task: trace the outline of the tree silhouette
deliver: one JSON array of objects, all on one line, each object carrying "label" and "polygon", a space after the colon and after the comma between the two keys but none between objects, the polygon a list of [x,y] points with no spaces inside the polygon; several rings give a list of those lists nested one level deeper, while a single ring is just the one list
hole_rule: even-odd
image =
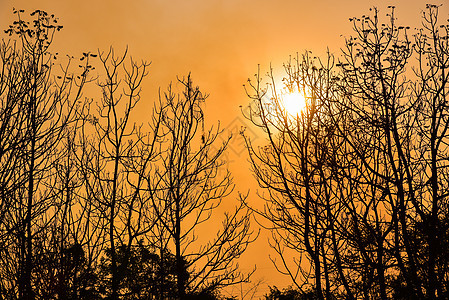
[{"label": "tree silhouette", "polygon": [[88,127],[84,128],[84,138],[82,142],[82,153],[78,158],[83,176],[85,199],[85,203],[92,203],[91,211],[86,226],[93,230],[103,243],[90,246],[104,254],[106,250],[109,263],[109,272],[103,272],[106,276],[102,282],[104,293],[112,299],[119,299],[127,292],[120,289],[125,279],[117,260],[120,256],[121,265],[127,265],[127,260],[132,258],[134,244],[149,232],[156,221],[153,217],[150,199],[142,185],[152,165],[157,161],[159,153],[156,140],[160,119],[156,116],[152,125],[147,133],[143,132],[142,127],[131,123],[131,113],[140,99],[141,84],[148,71],[149,64],[145,62],[139,64],[131,59],[129,67],[125,66],[126,51],[122,56],[115,56],[114,50],[110,48],[109,52],[98,54],[106,79],[98,81],[103,96],[98,105],[98,116],[91,116],[94,135],[88,135]]},{"label": "tree silhouette", "polygon": [[88,72],[91,67],[87,63],[81,67],[83,71],[78,78],[74,78],[69,68],[70,62],[63,66],[59,79],[54,78],[53,63],[55,56],[50,53],[49,48],[53,40],[54,33],[62,28],[54,17],[41,10],[37,10],[30,15],[35,17],[31,25],[20,16],[23,11],[14,11],[18,19],[5,32],[17,40],[2,40],[0,52],[2,67],[2,73],[0,86],[2,102],[0,110],[1,128],[0,162],[1,166],[1,219],[0,227],[2,264],[1,268],[2,278],[1,290],[4,295],[26,299],[34,299],[35,280],[33,273],[39,252],[35,240],[39,237],[45,237],[53,218],[52,211],[56,206],[52,186],[56,172],[55,167],[60,160],[59,145],[64,133],[78,121],[85,107],[78,103],[83,86],[88,80]]},{"label": "tree silhouette", "polygon": [[[285,65],[287,87],[295,86],[307,96],[307,105],[300,114],[293,116],[282,107],[282,97],[277,93],[275,77],[271,76],[271,91],[262,86],[260,76],[250,83],[248,93],[254,103],[247,117],[265,132],[269,144],[259,148],[252,145],[249,137],[245,137],[254,173],[261,186],[270,192],[265,196],[266,208],[257,213],[270,221],[273,234],[273,246],[281,258],[279,269],[289,275],[299,290],[313,289],[318,299],[332,298],[357,299],[379,298],[384,299],[431,299],[447,297],[447,136],[447,104],[448,25],[438,23],[438,6],[428,5],[423,15],[423,26],[411,37],[409,28],[396,25],[393,6],[387,15],[388,21],[383,24],[376,8],[370,15],[351,19],[355,34],[346,40],[346,45],[338,59],[329,54],[325,59],[313,58],[307,53]],[[297,257],[288,259],[293,252]]]},{"label": "tree silhouette", "polygon": [[[240,204],[234,212],[223,216],[222,228],[209,243],[197,244],[199,226],[210,219],[212,212],[234,188],[229,172],[220,173],[224,163],[221,159],[227,145],[227,141],[213,151],[220,129],[204,131],[203,105],[205,98],[190,79],[180,81],[185,91],[177,97],[170,89],[163,100],[150,113],[146,124],[136,125],[132,120],[132,112],[141,98],[142,81],[147,76],[149,63],[131,60],[125,63],[127,52],[117,57],[113,49],[95,54],[86,51],[79,59],[81,64],[76,72],[72,68],[74,58],[69,56],[59,70],[54,70],[59,58],[50,51],[54,33],[62,28],[55,17],[40,10],[33,12],[31,24],[22,18],[23,10],[15,11],[18,19],[5,32],[12,37],[0,43],[0,299],[189,299],[193,298],[216,299],[221,287],[248,280],[250,274],[241,274],[235,262],[254,238],[249,226],[250,213]],[[99,66],[97,82],[102,94],[100,99],[82,99],[83,86],[94,79],[89,74],[94,64]],[[90,109],[96,103],[97,111]]]},{"label": "tree silhouette", "polygon": [[220,128],[205,130],[205,123],[203,107],[206,97],[193,83],[190,74],[187,78],[179,79],[178,82],[182,88],[182,93],[176,94],[170,85],[160,102],[160,110],[156,113],[162,117],[161,128],[161,164],[156,167],[155,178],[159,188],[154,188],[153,204],[158,220],[154,232],[156,242],[162,253],[171,247],[176,258],[177,298],[184,299],[189,295],[214,292],[225,286],[247,281],[251,274],[241,274],[235,261],[245,250],[254,237],[249,227],[249,215],[242,205],[238,206],[234,212],[226,215],[222,223],[223,228],[216,232],[216,237],[206,244],[195,246],[202,225],[210,220],[213,212],[234,188],[231,176],[227,170],[220,172],[225,167],[222,157],[230,138],[226,139],[218,148],[213,148],[222,132]]},{"label": "tree silhouette", "polygon": [[312,291],[304,292],[300,292],[296,290],[291,287],[285,288],[285,289],[281,291],[275,286],[274,287],[270,287],[270,291],[269,294],[265,295],[265,300],[312,300],[316,299],[316,294]]},{"label": "tree silhouette", "polygon": [[[146,246],[140,240],[137,245],[133,245],[130,249],[127,245],[119,246],[116,252],[117,266],[120,273],[121,280],[119,283],[119,290],[121,290],[121,299],[157,299],[162,295],[164,299],[177,299],[176,274],[176,265],[175,256],[169,252],[164,254],[162,262],[161,258],[152,247]],[[100,265],[100,276],[109,276],[112,270],[111,261],[111,251],[108,249]]]}]

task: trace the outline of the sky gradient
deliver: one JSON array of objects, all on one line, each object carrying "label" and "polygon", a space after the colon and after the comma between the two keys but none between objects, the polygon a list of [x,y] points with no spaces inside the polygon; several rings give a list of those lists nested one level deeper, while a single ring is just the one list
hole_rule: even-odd
[{"label": "sky gradient", "polygon": [[[445,0],[436,1],[406,0],[397,1],[323,0],[306,1],[300,0],[143,0],[120,1],[116,0],[81,0],[75,1],[39,0],[0,0],[0,28],[5,29],[13,20],[12,8],[25,9],[26,13],[39,9],[55,14],[64,28],[56,37],[53,51],[76,56],[88,51],[106,50],[112,45],[119,54],[128,46],[130,55],[135,59],[151,61],[150,73],[143,86],[143,98],[136,118],[144,122],[154,101],[158,96],[158,88],[165,89],[170,81],[176,80],[176,76],[184,76],[191,72],[194,82],[210,95],[206,105],[206,120],[209,125],[216,124],[218,120],[229,131],[249,124],[241,115],[239,106],[249,104],[242,85],[257,71],[259,63],[263,74],[272,65],[276,74],[281,73],[282,64],[291,56],[309,49],[318,55],[323,55],[327,48],[336,55],[344,43],[344,37],[352,34],[349,18],[369,13],[369,8],[375,6],[379,8],[381,17],[386,15],[388,5],[395,5],[398,23],[414,27],[420,24],[420,15],[426,3],[444,4],[440,11],[441,19],[449,19],[449,2]],[[267,234],[261,234],[260,241],[249,249],[249,253],[241,265],[248,269],[256,263],[258,269],[253,280],[263,279],[265,283],[256,294],[262,296],[267,290],[266,284],[282,287],[288,285],[288,279],[276,273],[268,257],[269,251],[265,239]],[[245,153],[239,135],[232,140],[229,166],[236,181],[236,189],[245,192],[249,189],[251,201],[258,201],[255,191],[257,187],[249,171]],[[254,136],[262,141],[263,137],[254,130]]]}]

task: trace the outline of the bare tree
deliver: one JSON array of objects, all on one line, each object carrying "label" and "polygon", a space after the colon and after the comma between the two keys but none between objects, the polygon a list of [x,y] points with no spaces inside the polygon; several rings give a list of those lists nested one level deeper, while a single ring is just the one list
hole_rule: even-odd
[{"label": "bare tree", "polygon": [[[331,54],[325,61],[305,55],[286,65],[286,86],[294,85],[306,94],[309,103],[300,115],[292,116],[284,109],[273,80],[271,99],[266,97],[267,89],[261,86],[259,77],[250,84],[249,94],[255,104],[247,117],[266,132],[268,144],[258,149],[246,138],[253,170],[261,186],[268,190],[266,209],[257,213],[270,220],[273,228],[273,245],[281,258],[282,271],[289,274],[299,289],[305,285],[313,289],[317,298],[376,299],[431,299],[447,297],[447,217],[446,213],[447,189],[447,104],[448,26],[438,24],[438,6],[429,5],[423,15],[423,26],[410,41],[409,27],[397,26],[392,6],[388,15],[388,21],[383,25],[376,8],[371,15],[352,19],[355,35],[348,39],[337,64]],[[287,259],[292,252],[299,254],[292,262]]]},{"label": "bare tree", "polygon": [[[321,64],[315,65],[314,60],[307,54],[289,62],[285,67],[287,74],[285,84],[288,90],[299,90],[308,98],[307,105],[300,115],[292,115],[283,107],[282,97],[279,93],[276,80],[270,72],[269,90],[261,85],[261,78],[257,76],[255,82],[250,81],[249,96],[254,100],[247,117],[267,134],[268,144],[257,148],[251,144],[249,137],[245,136],[246,144],[249,150],[252,169],[261,187],[268,190],[268,194],[259,194],[266,202],[265,208],[257,213],[270,221],[268,227],[272,233],[272,246],[281,258],[281,264],[274,263],[280,272],[290,276],[299,289],[304,291],[309,289],[308,283],[313,281],[319,299],[329,298],[332,291],[330,280],[326,275],[330,266],[325,258],[328,252],[330,229],[336,209],[333,195],[330,191],[334,180],[326,163],[335,155],[339,141],[334,138],[332,123],[328,116],[326,107],[321,99],[328,99],[334,95],[329,69],[334,64],[330,56],[325,65]],[[292,251],[297,252],[300,256],[291,260]]]},{"label": "bare tree", "polygon": [[[390,21],[389,26],[379,24],[376,9],[373,17],[366,17],[362,20],[353,20],[357,36],[349,41],[343,54],[344,60],[341,65],[343,73],[342,89],[345,94],[351,94],[342,104],[350,119],[362,126],[346,139],[354,149],[365,149],[365,154],[358,153],[357,157],[367,169],[364,173],[370,175],[369,188],[377,190],[384,209],[380,219],[373,223],[378,239],[376,263],[378,276],[393,276],[403,282],[401,292],[408,289],[406,297],[422,298],[447,297],[447,254],[443,245],[446,238],[446,219],[445,210],[447,198],[446,179],[447,108],[445,104],[448,91],[446,70],[448,62],[448,26],[438,24],[438,6],[428,5],[422,17],[422,28],[409,40],[408,27],[396,26],[393,7],[389,15]],[[381,292],[387,294],[389,286],[381,286]],[[378,158],[375,165],[367,154]],[[362,134],[366,138],[356,140]],[[366,73],[360,72],[362,65]]]},{"label": "bare tree", "polygon": [[47,229],[53,217],[54,199],[50,190],[46,188],[53,179],[54,167],[60,158],[58,148],[65,131],[76,121],[83,106],[78,104],[90,67],[87,63],[82,68],[82,73],[78,78],[74,78],[69,70],[70,62],[64,67],[58,79],[54,77],[53,65],[55,57],[49,50],[55,32],[63,27],[57,24],[57,19],[43,11],[37,10],[31,14],[34,18],[32,25],[21,17],[22,11],[14,11],[18,18],[6,32],[18,40],[3,40],[1,50],[2,63],[1,92],[2,99],[1,114],[1,128],[2,141],[0,158],[2,169],[2,192],[1,234],[2,242],[2,292],[9,297],[17,297],[23,299],[34,299],[34,282],[33,273],[37,252],[35,238]]},{"label": "bare tree", "polygon": [[[104,80],[99,82],[103,96],[98,106],[99,117],[92,117],[95,134],[91,136],[87,135],[82,144],[83,154],[79,159],[81,164],[85,187],[85,201],[93,203],[93,209],[89,217],[92,221],[91,228],[105,240],[105,246],[100,251],[103,257],[103,265],[106,264],[105,279],[102,284],[106,294],[114,300],[129,292],[121,288],[124,273],[132,253],[131,248],[150,231],[155,221],[151,214],[152,210],[147,188],[142,186],[159,154],[156,142],[157,133],[160,121],[156,116],[148,134],[144,133],[141,128],[131,122],[131,113],[140,99],[141,83],[148,73],[148,63],[144,62],[139,64],[131,59],[129,67],[125,66],[126,51],[122,56],[116,56],[112,48],[106,53],[100,53],[99,56],[105,76]],[[119,262],[118,252],[125,254]],[[105,252],[109,253],[106,258]]]},{"label": "bare tree", "polygon": [[158,221],[154,231],[158,247],[162,249],[173,249],[176,259],[177,289],[177,298],[184,300],[187,294],[209,293],[214,292],[225,286],[248,280],[250,274],[241,274],[235,261],[245,250],[247,246],[254,238],[249,225],[249,216],[242,206],[237,207],[232,214],[225,214],[222,227],[211,241],[206,243],[199,239],[201,226],[210,223],[213,213],[224,199],[231,193],[234,187],[230,173],[226,170],[222,158],[230,137],[223,142],[220,146],[216,146],[218,136],[223,133],[220,128],[205,130],[205,123],[203,106],[207,96],[194,86],[190,76],[178,80],[178,84],[182,87],[182,94],[174,93],[171,84],[160,103],[158,114],[162,117],[161,130],[161,161],[154,175],[160,187],[154,190],[153,200]]},{"label": "bare tree", "polygon": [[[206,232],[206,227],[223,199],[227,199],[234,187],[230,173],[226,170],[222,156],[230,139],[219,145],[220,128],[204,130],[203,106],[206,97],[192,83],[190,77],[178,81],[184,92],[176,95],[170,88],[153,112],[147,124],[135,125],[132,120],[132,113],[140,99],[142,82],[148,73],[149,63],[125,62],[127,52],[117,57],[111,47],[108,52],[82,53],[78,71],[73,70],[74,57],[70,57],[55,70],[58,57],[50,51],[54,33],[62,28],[55,17],[40,10],[33,12],[31,24],[22,18],[23,10],[15,11],[17,19],[6,32],[17,39],[2,40],[0,48],[0,297],[11,299],[89,299],[106,297],[112,299],[158,298],[163,299],[215,295],[222,287],[248,281],[251,274],[241,274],[236,261],[255,237],[249,226],[250,213],[241,204],[221,218],[222,226],[208,242],[197,236]],[[98,84],[103,95],[98,101],[82,99],[84,85],[94,79],[90,75],[94,58],[99,58]],[[92,102],[97,104],[97,112],[91,111]],[[247,196],[239,195],[241,201]]]}]

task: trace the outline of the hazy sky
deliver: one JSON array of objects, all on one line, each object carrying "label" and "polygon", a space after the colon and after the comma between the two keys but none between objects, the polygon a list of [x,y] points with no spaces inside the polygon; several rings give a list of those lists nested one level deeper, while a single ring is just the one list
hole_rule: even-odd
[{"label": "hazy sky", "polygon": [[[427,3],[444,4],[439,15],[445,20],[449,18],[449,1],[415,0],[388,1],[336,0],[132,0],[125,1],[111,0],[0,0],[0,29],[5,29],[13,19],[12,7],[30,12],[35,9],[41,9],[58,16],[64,28],[55,39],[55,48],[61,53],[78,56],[87,51],[107,50],[111,45],[118,51],[123,51],[127,45],[133,58],[151,61],[150,74],[144,85],[144,95],[139,112],[142,122],[157,95],[158,87],[165,88],[170,81],[191,72],[194,80],[204,91],[210,94],[207,106],[207,122],[212,124],[220,120],[222,125],[232,128],[246,124],[240,114],[239,105],[249,104],[242,85],[257,71],[258,63],[265,72],[270,63],[277,70],[282,70],[282,63],[297,52],[301,53],[306,49],[322,55],[328,46],[330,51],[336,53],[343,44],[344,38],[352,33],[348,18],[369,13],[369,7],[378,6],[383,17],[388,11],[387,5],[395,5],[398,23],[413,26],[419,25],[421,12]],[[237,136],[231,145],[233,152],[229,165],[237,182],[237,189],[243,191],[251,189],[252,201],[257,201],[254,184],[245,163],[246,155]],[[266,243],[260,241],[257,247],[252,247],[246,263],[241,264],[246,268],[257,262],[259,270],[254,279],[264,278],[269,285],[286,286],[286,281],[276,274],[267,256]],[[262,295],[266,288],[262,288],[258,294]]]}]

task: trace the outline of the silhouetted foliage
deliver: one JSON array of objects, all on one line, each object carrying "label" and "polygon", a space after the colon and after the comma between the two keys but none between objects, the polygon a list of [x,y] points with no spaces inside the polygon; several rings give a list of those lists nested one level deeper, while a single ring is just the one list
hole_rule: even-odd
[{"label": "silhouetted foliage", "polygon": [[65,249],[60,250],[60,254],[48,251],[43,247],[39,250],[45,250],[38,254],[38,259],[35,263],[34,270],[35,274],[39,274],[36,278],[36,290],[35,294],[37,299],[53,299],[57,298],[66,299],[95,299],[101,297],[98,288],[99,277],[96,270],[92,269],[87,263],[85,253],[80,244],[74,244]]},{"label": "silhouetted foliage", "polygon": [[312,57],[309,52],[285,64],[286,75],[284,82],[288,89],[297,89],[306,96],[307,104],[300,114],[292,115],[282,106],[282,97],[277,90],[277,82],[270,72],[271,86],[265,88],[259,75],[249,83],[248,94],[253,101],[247,118],[265,132],[268,142],[262,148],[252,145],[249,137],[245,136],[253,171],[260,185],[269,192],[260,196],[267,201],[265,208],[256,212],[269,221],[272,232],[272,245],[282,260],[274,262],[280,271],[290,276],[298,291],[313,290],[317,299],[445,299],[449,295],[447,231],[448,171],[448,110],[449,24],[438,22],[438,6],[428,4],[422,18],[422,26],[411,36],[409,27],[397,26],[393,6],[387,16],[387,21],[383,23],[376,8],[361,18],[351,18],[355,35],[346,39],[346,45],[340,56],[328,55],[325,59]]},{"label": "silhouetted foliage", "polygon": [[285,288],[285,289],[281,291],[275,286],[274,287],[270,287],[270,291],[268,295],[265,295],[265,299],[268,300],[313,300],[317,299],[314,291],[301,292],[292,288],[292,287]]},{"label": "silhouetted foliage", "polygon": [[[177,299],[176,272],[176,261],[174,255],[170,253],[164,253],[164,261],[162,261],[159,255],[150,247],[140,243],[129,248],[125,246],[118,247],[116,255],[120,286],[118,287],[119,293],[121,299],[152,299],[157,298],[160,294],[165,299]],[[100,270],[101,278],[109,278],[112,271],[111,260],[111,252],[109,248],[100,263]],[[108,287],[108,284],[103,285]]]}]

